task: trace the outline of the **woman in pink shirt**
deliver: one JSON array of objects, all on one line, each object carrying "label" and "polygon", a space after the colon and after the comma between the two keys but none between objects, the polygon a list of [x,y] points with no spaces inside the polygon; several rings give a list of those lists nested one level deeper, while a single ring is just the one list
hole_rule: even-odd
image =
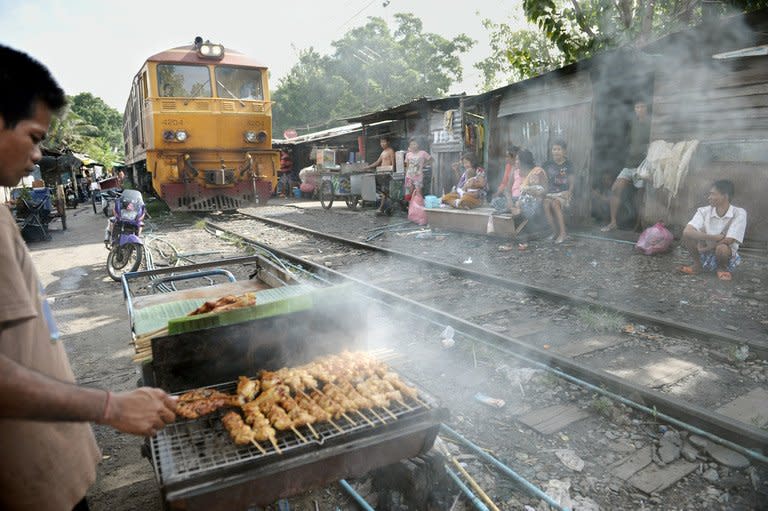
[{"label": "woman in pink shirt", "polygon": [[405,200],[409,201],[412,194],[415,190],[421,191],[423,184],[423,173],[424,167],[431,163],[432,159],[431,155],[425,151],[420,149],[416,138],[411,138],[409,142],[409,147],[405,157],[406,170],[405,183]]},{"label": "woman in pink shirt", "polygon": [[520,195],[522,183],[524,178],[521,174],[520,170],[516,163],[516,157],[520,148],[516,146],[510,146],[506,154],[506,164],[503,178],[491,202],[491,206],[499,212],[509,212],[514,203]]}]

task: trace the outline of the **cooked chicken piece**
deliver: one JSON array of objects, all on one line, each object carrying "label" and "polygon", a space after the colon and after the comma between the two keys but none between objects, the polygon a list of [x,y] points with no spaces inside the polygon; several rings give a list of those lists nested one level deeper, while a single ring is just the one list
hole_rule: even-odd
[{"label": "cooked chicken piece", "polygon": [[259,380],[255,380],[244,376],[240,376],[238,381],[237,390],[237,394],[241,405],[253,400],[260,389],[260,384]]},{"label": "cooked chicken piece", "polygon": [[243,421],[240,415],[233,411],[229,411],[222,419],[223,423],[233,440],[238,445],[246,445],[251,444],[254,439],[253,430],[247,425]]},{"label": "cooked chicken piece", "polygon": [[181,416],[188,419],[195,419],[201,416],[209,414],[223,407],[230,406],[235,406],[239,404],[236,397],[221,392],[213,389],[198,389],[180,395],[177,405],[176,413]]}]

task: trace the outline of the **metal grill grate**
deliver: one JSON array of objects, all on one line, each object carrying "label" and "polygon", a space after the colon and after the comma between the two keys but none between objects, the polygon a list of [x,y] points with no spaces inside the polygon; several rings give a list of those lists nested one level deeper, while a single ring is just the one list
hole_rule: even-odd
[{"label": "metal grill grate", "polygon": [[[259,443],[266,455],[254,446],[238,446],[232,441],[221,420],[225,410],[197,419],[180,421],[169,425],[150,441],[150,445],[156,476],[161,485],[182,481],[215,470],[258,461],[284,459],[291,454],[319,448],[333,439],[345,439],[359,433],[363,434],[396,423],[401,419],[429,410],[433,406],[431,398],[421,395],[427,402],[417,402],[406,397],[407,404],[392,402],[388,408],[392,415],[382,409],[364,410],[347,413],[354,423],[342,417],[334,421],[339,429],[328,423],[314,423],[313,427],[319,438],[315,437],[306,425],[298,429],[307,441],[303,442],[294,432],[277,432],[277,444],[283,454],[279,454],[269,442]],[[233,393],[237,385],[233,382],[212,387],[224,392]]]}]

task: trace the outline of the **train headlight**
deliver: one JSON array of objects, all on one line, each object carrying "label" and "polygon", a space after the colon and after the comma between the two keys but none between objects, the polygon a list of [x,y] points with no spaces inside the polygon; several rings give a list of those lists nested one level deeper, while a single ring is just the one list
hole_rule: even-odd
[{"label": "train headlight", "polygon": [[258,143],[264,143],[267,139],[267,134],[265,131],[261,131],[257,134],[256,138]]},{"label": "train headlight", "polygon": [[219,59],[223,58],[225,51],[223,45],[219,44],[212,44],[206,41],[205,43],[201,43],[199,47],[197,47],[198,54],[200,57],[212,59]]},{"label": "train headlight", "polygon": [[257,133],[254,131],[246,131],[245,130],[244,135],[245,140],[249,143],[255,143],[257,140]]},{"label": "train headlight", "polygon": [[176,140],[180,142],[184,142],[187,140],[188,136],[187,132],[183,130],[180,130],[176,132]]}]

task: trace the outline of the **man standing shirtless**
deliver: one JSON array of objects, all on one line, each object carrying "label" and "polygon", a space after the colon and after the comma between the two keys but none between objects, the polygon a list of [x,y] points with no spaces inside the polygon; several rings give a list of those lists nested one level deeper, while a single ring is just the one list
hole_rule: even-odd
[{"label": "man standing shirtless", "polygon": [[394,169],[395,163],[395,151],[390,145],[390,139],[386,136],[381,136],[380,141],[382,151],[378,159],[373,163],[363,168],[368,169],[376,168],[380,172],[376,174],[377,191],[381,192],[382,198],[379,207],[376,212],[377,217],[385,214],[385,208],[389,195],[389,184],[391,180],[391,173]]}]

